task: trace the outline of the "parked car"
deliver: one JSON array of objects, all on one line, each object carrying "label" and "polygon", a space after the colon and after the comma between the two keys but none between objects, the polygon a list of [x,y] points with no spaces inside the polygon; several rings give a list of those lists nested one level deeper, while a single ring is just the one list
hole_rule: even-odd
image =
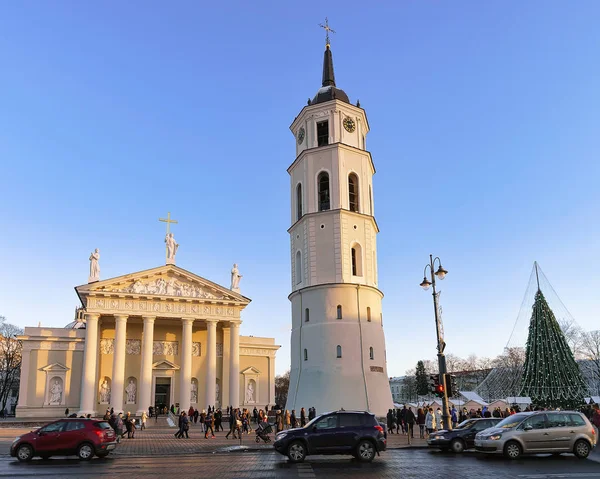
[{"label": "parked car", "polygon": [[502,420],[499,418],[475,418],[468,419],[457,425],[457,427],[450,431],[446,430],[441,430],[431,434],[427,441],[429,446],[443,450],[451,450],[456,453],[461,453],[466,449],[475,448],[475,437],[477,433],[494,426]]},{"label": "parked car", "polygon": [[385,451],[387,443],[383,428],[372,413],[358,411],[346,411],[342,410],[325,414],[318,416],[301,428],[290,429],[279,433],[275,436],[274,448],[278,452],[287,456],[291,462],[302,462],[308,455],[323,454],[346,454],[351,455],[362,461],[369,462],[381,451]]},{"label": "parked car", "polygon": [[477,433],[475,440],[475,446],[477,451],[488,453],[504,454],[507,458],[515,459],[524,454],[549,453],[558,454],[565,452],[573,453],[580,458],[586,458],[597,443],[596,431],[584,414],[572,411],[535,411],[515,414],[504,419],[493,428]]},{"label": "parked car", "polygon": [[115,448],[117,443],[114,431],[107,421],[78,418],[76,419],[63,419],[48,424],[36,430],[18,437],[14,441],[11,446],[10,453],[12,457],[16,457],[20,462],[26,462],[37,456],[47,459],[55,455],[76,455],[82,460],[90,460],[95,454],[99,457],[105,457]]}]

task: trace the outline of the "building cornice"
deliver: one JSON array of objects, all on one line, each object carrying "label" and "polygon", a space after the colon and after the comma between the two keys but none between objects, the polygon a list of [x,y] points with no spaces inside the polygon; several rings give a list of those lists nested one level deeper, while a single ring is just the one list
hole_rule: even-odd
[{"label": "building cornice", "polygon": [[372,171],[372,175],[376,174],[376,170],[373,162],[371,153],[367,150],[365,150],[351,146],[341,142],[336,142],[328,145],[304,149],[296,158],[294,161],[287,169],[288,174],[291,174],[291,172],[298,163],[303,160],[305,155],[314,153],[318,151],[324,151],[336,149],[345,149],[349,151],[356,152],[362,154],[366,154],[368,158]]},{"label": "building cornice", "polygon": [[341,208],[333,209],[316,212],[306,213],[298,220],[289,227],[287,231],[289,233],[300,223],[306,218],[313,216],[325,216],[325,215],[337,212],[343,212],[350,215],[358,218],[367,219],[371,220],[376,230],[376,234],[380,232],[377,222],[374,216],[369,215],[352,211],[347,209]]},{"label": "building cornice", "polygon": [[294,291],[288,295],[288,299],[290,300],[295,296],[303,293],[309,291],[321,289],[342,288],[364,289],[368,289],[373,291],[380,295],[382,299],[384,296],[383,292],[376,287],[368,285],[353,283],[324,283],[315,285],[302,288]]}]

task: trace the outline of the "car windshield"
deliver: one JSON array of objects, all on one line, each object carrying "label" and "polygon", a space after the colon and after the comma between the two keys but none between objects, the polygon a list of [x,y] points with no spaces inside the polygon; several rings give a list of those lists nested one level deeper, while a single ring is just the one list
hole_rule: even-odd
[{"label": "car windshield", "polygon": [[323,415],[319,415],[321,416],[317,416],[307,423],[304,427],[307,428],[313,426],[317,420],[318,421],[321,417],[322,419]]},{"label": "car windshield", "polygon": [[461,423],[457,425],[455,429],[467,429],[473,426],[477,421],[470,419],[471,420],[466,420]]},{"label": "car windshield", "polygon": [[519,425],[525,419],[530,416],[526,414],[515,414],[504,419],[495,425],[495,427],[507,429],[512,429]]}]

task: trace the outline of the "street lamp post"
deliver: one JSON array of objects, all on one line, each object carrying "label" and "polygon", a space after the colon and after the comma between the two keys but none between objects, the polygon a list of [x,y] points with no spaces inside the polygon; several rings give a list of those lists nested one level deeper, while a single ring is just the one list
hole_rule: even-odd
[{"label": "street lamp post", "polygon": [[[439,257],[434,258],[430,254],[430,263],[425,266],[423,282],[420,285],[425,291],[432,287],[432,291],[434,306],[434,311],[436,328],[437,340],[439,379],[439,384],[443,386],[442,409],[443,425],[446,430],[452,430],[451,418],[448,403],[447,386],[445,381],[446,375],[446,362],[444,354],[444,350],[446,345],[444,341],[439,315],[438,296],[436,292],[436,276],[442,281],[448,272],[442,266]],[[430,282],[427,277],[427,270],[429,269],[431,280]],[[435,264],[437,260],[439,266],[437,271],[435,271]]]}]

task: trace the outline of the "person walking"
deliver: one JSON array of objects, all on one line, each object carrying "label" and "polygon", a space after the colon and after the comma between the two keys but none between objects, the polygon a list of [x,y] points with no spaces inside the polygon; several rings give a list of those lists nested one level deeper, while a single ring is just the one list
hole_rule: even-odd
[{"label": "person walking", "polygon": [[284,430],[284,420],[283,415],[281,410],[277,410],[276,413],[276,432],[278,433]]},{"label": "person walking", "polygon": [[451,412],[451,417],[452,427],[455,429],[458,421],[457,411],[455,407],[453,405]]},{"label": "person walking", "polygon": [[256,407],[254,407],[253,411],[253,415],[254,423],[257,424],[258,424],[258,411]]},{"label": "person walking", "polygon": [[183,433],[189,440],[189,433],[188,435],[189,428],[190,422],[189,424],[189,419],[185,411],[184,411],[180,414],[182,414],[182,431],[181,438],[183,438]]},{"label": "person walking", "polygon": [[395,424],[395,415],[393,409],[389,409],[386,418],[388,432],[393,435],[393,431]]},{"label": "person walking", "polygon": [[218,408],[214,415],[215,431],[223,431],[222,420],[222,412],[220,408]]},{"label": "person walking", "polygon": [[409,407],[406,412],[405,415],[405,421],[406,425],[407,433],[411,438],[414,438],[414,425],[416,418],[413,411],[412,412],[412,408]]},{"label": "person walking", "polygon": [[427,412],[427,414],[425,418],[425,426],[427,431],[428,437],[436,428],[436,419],[433,410],[434,409],[430,407]]},{"label": "person walking", "polygon": [[285,430],[290,429],[291,425],[291,416],[289,410],[285,410],[284,425]]},{"label": "person walking", "polygon": [[295,410],[292,410],[290,416],[290,421],[292,429],[297,427],[297,421],[296,414]]},{"label": "person walking", "polygon": [[593,407],[594,410],[592,414],[592,418],[591,421],[593,425],[596,429],[596,436],[597,438],[600,431],[600,408],[598,404],[595,404]]},{"label": "person walking", "polygon": [[175,438],[182,438],[183,434],[182,426],[183,420],[183,416],[181,413],[178,417],[178,432],[174,434]]},{"label": "person walking", "polygon": [[422,408],[418,408],[417,413],[417,423],[419,426],[420,439],[424,439],[425,437],[425,413],[424,413]]},{"label": "person walking", "polygon": [[233,439],[237,439],[236,434],[238,430],[237,421],[238,421],[237,416],[235,410],[231,408],[229,416],[229,425],[230,429],[226,435],[226,439],[228,439],[230,434],[233,434]]},{"label": "person walking", "polygon": [[208,439],[208,434],[210,430],[211,436],[212,440],[213,439],[215,438],[213,426],[214,417],[212,412],[210,412],[210,408],[205,419],[205,428],[206,426],[205,435],[205,439]]},{"label": "person walking", "polygon": [[300,413],[300,423],[301,427],[304,427],[306,424],[306,415],[304,407],[302,407]]},{"label": "person walking", "polygon": [[146,429],[146,424],[148,416],[147,415],[145,411],[143,411],[141,417],[141,423],[140,430],[142,430]]}]

